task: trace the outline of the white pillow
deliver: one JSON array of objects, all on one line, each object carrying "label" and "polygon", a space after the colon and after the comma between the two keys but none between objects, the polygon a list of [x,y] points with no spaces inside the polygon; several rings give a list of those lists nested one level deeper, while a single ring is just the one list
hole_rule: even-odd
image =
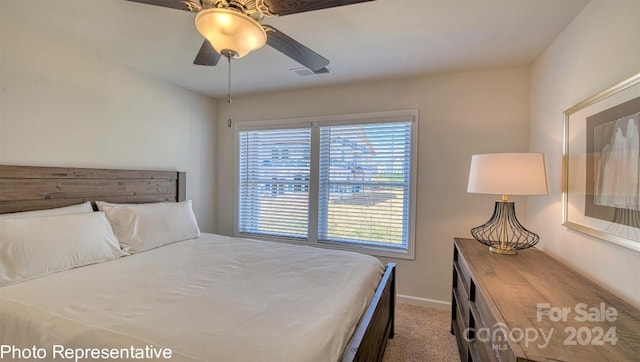
[{"label": "white pillow", "polygon": [[178,241],[201,237],[201,235],[192,207],[191,200],[179,202],[168,202],[141,204],[114,204],[98,201],[96,203],[101,211],[104,211],[124,251],[132,253],[140,252]]},{"label": "white pillow", "polygon": [[0,221],[0,286],[49,274],[56,272],[94,263],[116,259],[124,255],[108,221],[103,211],[79,214],[22,218],[4,219]]},{"label": "white pillow", "polygon": [[0,219],[13,218],[34,217],[63,215],[74,214],[87,213],[94,212],[90,201],[88,201],[83,203],[62,207],[57,208],[40,210],[0,214]]}]

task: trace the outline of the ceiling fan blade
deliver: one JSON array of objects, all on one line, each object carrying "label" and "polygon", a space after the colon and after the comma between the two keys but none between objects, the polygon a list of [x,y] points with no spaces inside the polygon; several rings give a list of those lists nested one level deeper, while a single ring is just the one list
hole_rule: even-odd
[{"label": "ceiling fan blade", "polygon": [[263,0],[265,5],[266,5],[271,13],[280,16],[317,10],[348,5],[369,1],[375,1],[373,0]]},{"label": "ceiling fan blade", "polygon": [[190,11],[190,10],[186,4],[180,0],[124,0],[134,2],[158,6],[170,8],[181,10]]},{"label": "ceiling fan blade", "polygon": [[205,39],[200,49],[193,62],[193,63],[197,65],[210,66],[215,66],[218,62],[222,55],[216,51],[211,45],[209,41]]},{"label": "ceiling fan blade", "polygon": [[263,26],[267,32],[267,44],[303,65],[315,73],[320,72],[329,64],[329,60],[310,49],[273,27],[268,25],[263,25]]}]

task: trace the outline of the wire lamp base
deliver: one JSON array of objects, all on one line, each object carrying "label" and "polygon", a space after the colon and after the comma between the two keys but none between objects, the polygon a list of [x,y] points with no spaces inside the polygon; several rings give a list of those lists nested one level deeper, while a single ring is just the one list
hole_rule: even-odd
[{"label": "wire lamp base", "polygon": [[516,218],[514,201],[496,201],[493,215],[485,224],[471,229],[471,233],[476,240],[488,246],[490,251],[501,254],[517,254],[518,250],[529,248],[537,244],[539,240],[539,236],[523,227]]}]

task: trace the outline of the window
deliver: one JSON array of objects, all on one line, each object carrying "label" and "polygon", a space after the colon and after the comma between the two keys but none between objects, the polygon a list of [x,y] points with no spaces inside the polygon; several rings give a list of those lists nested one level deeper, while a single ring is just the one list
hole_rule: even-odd
[{"label": "window", "polygon": [[239,193],[239,231],[245,233],[302,238],[307,238],[309,201],[310,157],[310,129],[277,129],[275,130],[260,130],[240,132],[239,143],[240,156],[239,165],[240,182]]},{"label": "window", "polygon": [[238,235],[270,239],[274,239],[353,249],[366,249],[373,254],[412,257],[413,251],[413,230],[416,136],[417,115],[414,110],[350,116],[273,122],[239,122],[237,129],[238,150],[237,217],[236,231]]}]

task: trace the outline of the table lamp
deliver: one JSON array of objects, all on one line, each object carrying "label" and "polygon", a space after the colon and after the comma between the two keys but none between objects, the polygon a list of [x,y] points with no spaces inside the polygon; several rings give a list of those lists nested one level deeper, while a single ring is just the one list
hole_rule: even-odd
[{"label": "table lamp", "polygon": [[502,195],[502,200],[496,201],[492,217],[484,224],[471,229],[471,233],[476,240],[488,246],[490,251],[501,254],[516,254],[520,250],[534,246],[539,240],[539,236],[523,227],[516,218],[514,202],[508,199],[508,195],[541,195],[548,194],[548,186],[544,153],[496,153],[494,154],[481,154],[472,156],[467,192],[472,193],[478,193]]}]

